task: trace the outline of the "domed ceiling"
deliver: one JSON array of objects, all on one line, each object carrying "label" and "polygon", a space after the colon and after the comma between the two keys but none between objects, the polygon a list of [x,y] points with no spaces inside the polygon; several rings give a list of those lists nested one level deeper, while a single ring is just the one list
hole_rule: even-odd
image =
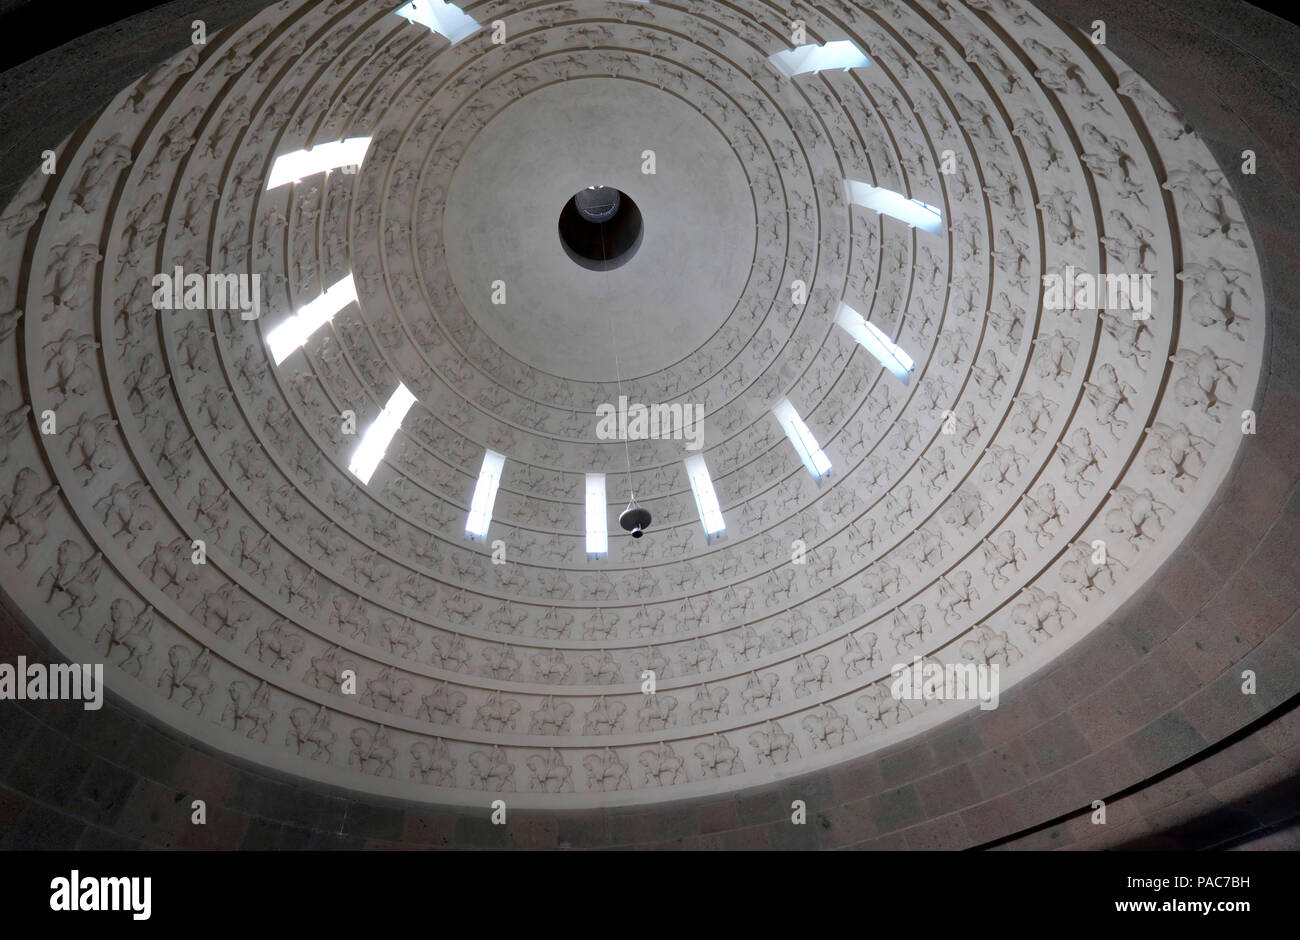
[{"label": "domed ceiling", "polygon": [[[918,734],[978,702],[897,701],[888,689],[892,665],[911,662],[999,664],[1003,693],[1108,618],[1171,554],[1225,478],[1246,427],[1264,351],[1259,265],[1228,182],[1191,126],[1107,49],[1012,0],[796,4],[598,0],[464,5],[483,28],[454,44],[385,3],[289,0],[144,75],[58,150],[56,174],[35,173],[3,214],[0,237],[3,589],[70,661],[107,663],[108,688],[188,735],[263,765],[354,789],[437,803],[575,807],[678,799],[800,774]],[[703,405],[704,455],[727,523],[724,536],[706,539],[684,467],[685,440],[602,440],[595,413],[624,394],[630,402]],[[588,272],[565,257],[555,224],[570,195],[602,183],[633,197],[645,217],[642,248],[618,271]],[[260,276],[259,317],[228,309],[154,309],[154,277],[182,270]],[[1150,317],[1053,301],[1044,275],[1150,275]],[[610,523],[634,493],[655,519],[644,539],[611,534],[608,557],[588,557],[584,544],[584,474],[606,472]],[[351,274],[357,297],[277,364],[267,344],[272,330]],[[317,144],[370,137],[361,165],[268,187],[276,158]],[[348,470],[358,439],[402,384],[416,399],[368,483]],[[849,39],[870,64],[785,77],[768,58],[781,50]],[[935,208],[943,223],[932,232],[848,202],[846,180],[870,184]],[[916,361],[902,382],[835,322],[845,302]],[[826,451],[833,469],[819,484],[805,469],[771,410],[787,397]],[[466,539],[466,516],[486,451],[506,457],[487,539]]]}]

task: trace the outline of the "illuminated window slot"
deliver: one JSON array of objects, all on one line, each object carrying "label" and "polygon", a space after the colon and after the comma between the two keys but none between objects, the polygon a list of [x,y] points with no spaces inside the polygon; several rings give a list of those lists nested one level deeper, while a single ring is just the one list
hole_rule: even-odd
[{"label": "illuminated window slot", "polygon": [[870,60],[851,40],[838,40],[821,45],[811,44],[780,52],[768,57],[773,66],[787,78],[791,78],[798,74],[836,69],[845,70],[870,66]]},{"label": "illuminated window slot", "polygon": [[796,450],[802,462],[814,478],[819,480],[830,471],[832,465],[806,424],[788,399],[783,399],[774,407],[774,413]]},{"label": "illuminated window slot", "polygon": [[725,530],[725,523],[703,455],[696,455],[685,459],[686,470],[700,518],[707,536],[715,535]]},{"label": "illuminated window slot", "polygon": [[841,303],[835,321],[875,357],[890,372],[905,383],[909,381],[909,376],[916,366],[910,356],[874,325],[867,321],[847,304]]},{"label": "illuminated window slot", "polygon": [[415,397],[404,385],[399,383],[381,413],[366,430],[349,464],[349,470],[364,483],[368,483],[410,408],[415,401]]},{"label": "illuminated window slot", "polygon": [[267,341],[276,364],[280,364],[297,349],[303,346],[314,332],[329,321],[348,304],[357,301],[354,278],[349,274],[316,298],[299,309],[296,314],[288,318],[267,334]]},{"label": "illuminated window slot", "polygon": [[588,555],[603,555],[608,553],[608,516],[606,496],[606,482],[604,474],[586,474],[585,502],[586,516],[586,551]]},{"label": "illuminated window slot", "polygon": [[266,189],[268,190],[337,168],[359,167],[362,163],[371,141],[371,137],[357,137],[319,144],[313,147],[280,156],[274,161]]},{"label": "illuminated window slot", "polygon": [[453,45],[481,29],[481,25],[457,6],[440,0],[413,0],[395,11],[396,15],[403,17],[412,23],[421,25],[447,38]]},{"label": "illuminated window slot", "polygon": [[492,511],[499,486],[505,459],[503,455],[488,449],[485,454],[472,499],[465,532],[472,538],[485,538],[491,523]]},{"label": "illuminated window slot", "polygon": [[915,199],[910,199],[900,194],[862,182],[846,180],[846,192],[849,203],[876,211],[932,234],[939,234],[943,229],[942,215],[939,209]]}]

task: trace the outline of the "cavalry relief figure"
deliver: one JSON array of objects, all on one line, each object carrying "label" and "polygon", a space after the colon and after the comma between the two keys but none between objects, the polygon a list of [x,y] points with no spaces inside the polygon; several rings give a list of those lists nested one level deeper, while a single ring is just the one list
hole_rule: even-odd
[{"label": "cavalry relief figure", "polygon": [[1185,307],[1195,321],[1204,327],[1221,327],[1230,335],[1243,341],[1246,337],[1239,324],[1251,322],[1242,312],[1242,307],[1251,301],[1250,295],[1240,281],[1250,275],[1244,270],[1224,265],[1214,257],[1202,263],[1186,263],[1176,278],[1189,286]]},{"label": "cavalry relief figure", "polygon": [[553,696],[547,696],[540,707],[531,713],[530,734],[561,735],[570,733],[570,722],[574,711],[573,704],[562,700],[557,703]]},{"label": "cavalry relief figure", "polygon": [[289,717],[290,729],[284,741],[285,746],[294,745],[296,754],[303,755],[304,746],[310,746],[312,750],[307,756],[313,760],[319,760],[323,757],[326,764],[332,761],[332,749],[337,736],[330,728],[330,713],[324,706],[320,706],[314,713],[308,708],[302,707],[291,709]]},{"label": "cavalry relief figure", "polygon": [[841,658],[841,663],[844,667],[846,680],[862,675],[862,667],[864,663],[869,668],[882,658],[877,648],[877,635],[873,632],[866,632],[860,642],[851,632],[845,639],[845,651]]},{"label": "cavalry relief figure", "polygon": [[857,740],[857,736],[846,716],[840,715],[832,705],[826,704],[818,711],[804,717],[800,724],[809,735],[812,741],[814,750],[829,749]]},{"label": "cavalry relief figure", "polygon": [[529,785],[530,789],[551,793],[574,792],[574,784],[572,778],[572,768],[567,765],[562,756],[556,749],[552,748],[547,755],[534,754],[524,762],[529,771],[530,777]]},{"label": "cavalry relief figure", "polygon": [[1076,619],[1076,613],[1062,602],[1057,592],[1048,593],[1031,584],[1023,590],[1022,595],[1028,597],[1028,602],[1014,605],[1011,611],[1012,620],[1015,625],[1024,629],[1034,644],[1047,640],[1061,632],[1066,624]]},{"label": "cavalry relief figure", "polygon": [[685,766],[685,759],[677,755],[671,745],[661,742],[653,749],[640,752],[637,759],[643,771],[644,785],[648,786],[652,784],[657,787],[674,785],[688,781]]},{"label": "cavalry relief figure", "polygon": [[914,603],[905,610],[898,608],[894,609],[890,637],[895,643],[896,653],[901,654],[905,651],[912,651],[915,647],[914,643],[923,643],[927,634],[932,632],[927,619],[927,610],[924,604]]},{"label": "cavalry relief figure", "polygon": [[500,691],[492,691],[482,704],[477,707],[476,716],[472,725],[473,729],[497,732],[502,732],[508,729],[512,731],[516,729],[515,715],[520,711],[520,703],[512,699],[502,699]]},{"label": "cavalry relief figure", "polygon": [[1057,444],[1057,455],[1065,465],[1064,479],[1075,487],[1077,494],[1082,498],[1093,487],[1093,481],[1086,479],[1086,473],[1091,470],[1100,471],[1100,461],[1108,458],[1104,450],[1093,444],[1091,436],[1086,428],[1080,427],[1073,432],[1069,445],[1063,441]]},{"label": "cavalry relief figure", "polygon": [[459,724],[459,713],[468,701],[464,692],[454,689],[449,690],[446,682],[440,682],[431,693],[421,697],[421,704],[417,712],[417,717],[435,724],[454,725]]},{"label": "cavalry relief figure", "polygon": [[1174,395],[1179,404],[1199,410],[1217,423],[1221,421],[1217,410],[1229,404],[1229,396],[1235,396],[1237,385],[1229,373],[1229,367],[1241,368],[1242,364],[1218,355],[1208,346],[1202,346],[1199,351],[1183,348],[1169,359],[1181,367],[1181,377],[1174,382]]},{"label": "cavalry relief figure", "polygon": [[1097,558],[1098,553],[1090,542],[1076,542],[1071,544],[1071,553],[1064,559],[1060,568],[1060,574],[1062,581],[1074,587],[1084,601],[1090,600],[1093,591],[1099,596],[1105,593],[1102,583],[1107,587],[1113,587],[1116,582],[1114,567],[1126,572],[1127,566],[1113,555],[1109,550],[1105,551],[1100,562]]},{"label": "cavalry relief figure", "polygon": [[588,754],[582,762],[587,775],[589,789],[612,792],[623,789],[632,789],[629,768],[612,749],[607,748],[604,752]]},{"label": "cavalry relief figure", "polygon": [[1026,560],[1025,552],[1017,547],[1014,531],[1006,530],[996,535],[993,540],[983,539],[982,543],[985,559],[984,572],[995,588],[1001,585],[1010,583],[1010,578],[1005,573],[1005,568],[1011,568],[1018,573],[1020,564]]},{"label": "cavalry relief figure", "polygon": [[1194,433],[1183,423],[1173,426],[1158,422],[1143,430],[1150,438],[1148,449],[1144,452],[1144,467],[1153,475],[1166,478],[1180,492],[1186,492],[1189,483],[1194,484],[1199,479],[1190,471],[1202,469],[1207,462],[1201,448],[1211,445],[1211,441]]},{"label": "cavalry relief figure", "polygon": [[696,745],[693,753],[700,762],[701,772],[707,777],[723,777],[745,772],[745,766],[738,749],[732,746],[724,735],[714,734],[711,739]]},{"label": "cavalry relief figure", "polygon": [[757,759],[760,766],[771,766],[801,759],[801,752],[793,736],[784,730],[778,721],[769,721],[759,730],[754,731],[749,735],[748,742],[757,753]]},{"label": "cavalry relief figure", "polygon": [[969,637],[960,644],[959,649],[962,659],[987,666],[996,664],[1004,668],[1011,665],[1022,658],[1021,651],[1010,641],[1006,631],[996,632],[985,624],[981,624],[972,631]]},{"label": "cavalry relief figure", "polygon": [[[154,609],[146,605],[137,615],[128,600],[119,597],[110,604],[109,622],[100,630],[95,639],[97,648],[103,643],[103,654],[106,662],[111,661],[114,650],[120,647],[127,652],[126,658],[118,666],[125,671],[131,671],[138,679],[153,648],[153,641],[150,635],[154,622]],[[134,670],[129,669],[134,664]]]},{"label": "cavalry relief figure", "polygon": [[415,741],[408,750],[413,762],[408,775],[413,778],[418,776],[422,783],[445,787],[454,787],[457,761],[451,757],[447,742],[441,738],[434,738],[431,742]]},{"label": "cavalry relief figure", "polygon": [[1125,536],[1134,548],[1140,548],[1143,542],[1154,542],[1152,532],[1158,534],[1163,531],[1162,513],[1173,511],[1171,507],[1156,498],[1149,488],[1138,491],[1126,486],[1121,486],[1111,491],[1114,501],[1114,508],[1109,509],[1104,516],[1106,527],[1111,533]]},{"label": "cavalry relief figure", "polygon": [[230,700],[221,717],[222,725],[230,721],[231,731],[238,731],[241,723],[245,721],[251,723],[245,738],[267,743],[269,729],[276,716],[270,705],[270,691],[265,682],[259,682],[255,689],[250,689],[246,682],[238,680],[231,683],[228,689]]},{"label": "cavalry relief figure", "polygon": [[357,767],[360,773],[391,778],[395,776],[394,765],[397,753],[390,743],[390,731],[381,725],[373,732],[363,727],[354,728],[350,736],[352,747],[349,753],[348,765]]},{"label": "cavalry relief figure", "polygon": [[48,587],[46,604],[53,604],[56,594],[66,600],[66,605],[58,612],[60,617],[74,616],[78,628],[82,622],[86,609],[93,605],[98,597],[95,586],[101,572],[103,563],[102,553],[96,552],[88,557],[79,544],[69,540],[63,540],[57,550],[55,565],[47,568],[37,581],[37,588]]},{"label": "cavalry relief figure", "polygon": [[980,594],[973,584],[971,574],[963,569],[953,573],[951,577],[941,576],[938,583],[939,595],[937,606],[944,617],[944,622],[946,626],[959,616],[957,608],[965,604],[967,614],[973,612],[973,602],[980,599]]},{"label": "cavalry relief figure", "polygon": [[878,727],[883,728],[896,726],[913,715],[904,700],[894,698],[890,692],[888,684],[876,683],[866,689],[864,694],[855,701],[855,708],[865,716],[868,730]]},{"label": "cavalry relief figure", "polygon": [[780,702],[781,698],[779,687],[779,676],[774,671],[760,675],[752,671],[747,677],[745,686],[741,689],[742,711],[747,714],[763,708],[768,708]]},{"label": "cavalry relief figure", "polygon": [[22,550],[22,558],[17,567],[21,570],[28,564],[32,547],[41,544],[47,536],[46,522],[54,509],[59,488],[56,484],[44,490],[39,489],[41,480],[34,470],[24,467],[17,472],[10,496],[0,497],[0,533],[11,525],[17,530],[17,538],[5,546],[6,553],[11,556],[18,550]]},{"label": "cavalry relief figure", "polygon": [[206,698],[216,686],[210,677],[211,653],[203,647],[196,656],[188,647],[178,644],[169,648],[168,655],[168,665],[161,673],[157,682],[159,688],[166,688],[168,700],[172,700],[178,690],[184,690],[188,693],[181,706],[189,711],[193,705],[197,714],[203,714],[207,704]]},{"label": "cavalry relief figure", "polygon": [[673,714],[678,704],[677,698],[669,693],[644,694],[642,706],[637,709],[637,731],[663,730],[671,726],[674,722]]}]

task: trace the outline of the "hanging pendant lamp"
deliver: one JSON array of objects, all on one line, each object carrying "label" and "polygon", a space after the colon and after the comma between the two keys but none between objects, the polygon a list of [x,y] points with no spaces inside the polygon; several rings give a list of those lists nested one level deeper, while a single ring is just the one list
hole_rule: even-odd
[{"label": "hanging pendant lamp", "polygon": [[619,517],[619,523],[622,528],[630,533],[632,537],[638,539],[642,537],[644,530],[651,524],[652,518],[651,513],[644,508],[637,505],[633,496],[628,506]]}]

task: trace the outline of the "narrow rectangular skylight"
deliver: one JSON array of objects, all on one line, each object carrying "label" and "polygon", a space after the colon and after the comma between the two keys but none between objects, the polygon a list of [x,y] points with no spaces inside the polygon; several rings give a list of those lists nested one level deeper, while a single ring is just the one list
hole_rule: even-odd
[{"label": "narrow rectangular skylight", "polygon": [[412,23],[419,24],[446,37],[453,44],[457,43],[480,29],[481,25],[455,5],[441,0],[413,0],[394,12]]},{"label": "narrow rectangular skylight", "polygon": [[707,537],[717,534],[725,530],[725,523],[703,455],[695,455],[685,459],[685,466],[698,511]]},{"label": "narrow rectangular skylight", "polygon": [[489,449],[485,453],[483,463],[476,484],[466,525],[466,533],[472,538],[485,538],[491,522],[493,508],[500,482],[505,459],[503,455]]},{"label": "narrow rectangular skylight", "polygon": [[892,217],[932,234],[939,234],[943,230],[942,215],[939,209],[915,199],[910,199],[898,193],[858,181],[846,180],[846,195],[851,204],[861,206]]},{"label": "narrow rectangular skylight", "polygon": [[606,554],[608,550],[608,518],[605,475],[600,473],[588,473],[586,477],[585,497],[586,519],[586,551],[588,555]]},{"label": "narrow rectangular skylight", "polygon": [[364,483],[368,483],[410,408],[417,398],[400,382],[382,411],[366,430],[349,464],[349,470]]},{"label": "narrow rectangular skylight", "polygon": [[282,155],[275,160],[266,186],[267,190],[333,169],[361,165],[371,141],[371,137],[358,137],[318,144],[313,147]]},{"label": "narrow rectangular skylight", "polygon": [[354,278],[350,273],[329,288],[321,295],[300,308],[296,314],[288,318],[268,333],[267,341],[276,364],[280,364],[297,349],[301,347],[314,332],[330,320],[348,304],[357,301]]},{"label": "narrow rectangular skylight", "polygon": [[847,304],[841,303],[836,315],[836,322],[843,328],[861,345],[880,361],[883,366],[894,375],[906,383],[915,365],[910,356],[874,325],[867,321],[856,311]]},{"label": "narrow rectangular skylight", "polygon": [[822,45],[810,44],[779,52],[768,58],[774,67],[789,79],[797,74],[835,69],[847,69],[871,66],[869,58],[850,40],[837,40]]},{"label": "narrow rectangular skylight", "polygon": [[815,479],[819,480],[831,470],[831,463],[806,424],[788,399],[782,399],[772,410],[791,441],[805,466]]}]

